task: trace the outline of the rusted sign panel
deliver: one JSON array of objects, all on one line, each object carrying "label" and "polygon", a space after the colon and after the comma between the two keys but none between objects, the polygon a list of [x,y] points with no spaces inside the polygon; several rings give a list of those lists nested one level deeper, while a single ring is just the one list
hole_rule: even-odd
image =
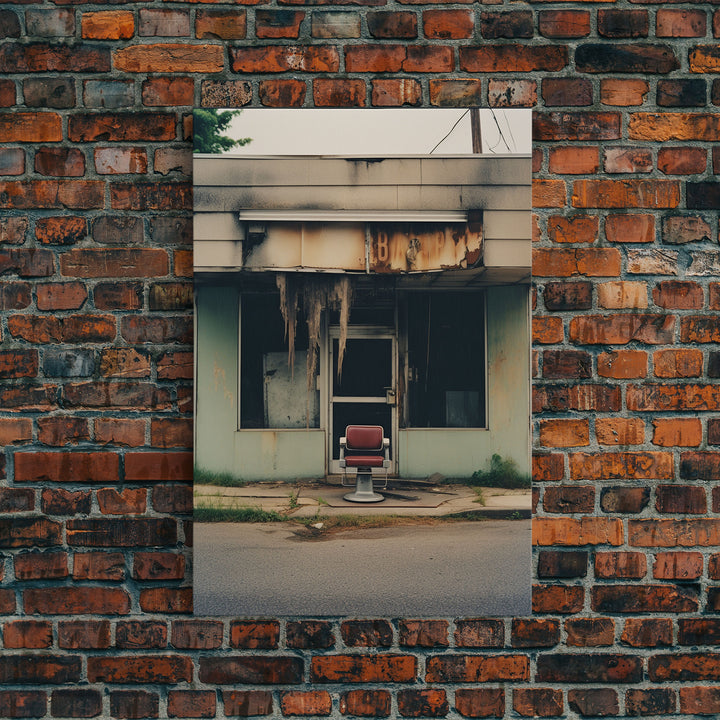
[{"label": "rusted sign panel", "polygon": [[384,224],[370,227],[369,272],[386,273],[421,272],[439,270],[469,268],[480,264],[482,257],[482,229],[478,221],[469,224],[461,223],[441,226],[424,224],[415,225],[406,223]]}]

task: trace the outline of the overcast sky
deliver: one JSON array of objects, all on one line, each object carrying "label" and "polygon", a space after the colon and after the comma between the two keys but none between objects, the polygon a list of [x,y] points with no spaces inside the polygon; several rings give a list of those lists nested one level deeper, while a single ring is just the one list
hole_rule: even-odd
[{"label": "overcast sky", "polygon": [[[227,134],[235,138],[250,137],[252,142],[241,148],[234,148],[229,154],[254,155],[368,155],[431,154],[468,154],[472,153],[469,109],[244,109],[239,117],[234,119]],[[531,110],[484,110],[480,112],[484,154],[531,154]]]}]

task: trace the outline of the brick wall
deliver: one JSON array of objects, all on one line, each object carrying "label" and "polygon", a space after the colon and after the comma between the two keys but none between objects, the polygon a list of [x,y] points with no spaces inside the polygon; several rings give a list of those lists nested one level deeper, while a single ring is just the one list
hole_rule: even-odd
[{"label": "brick wall", "polygon": [[[33,4],[20,0],[0,8],[0,301],[1,305],[0,520],[0,717],[211,717],[216,715],[461,717],[683,715],[720,713],[720,491],[713,483],[720,473],[720,295],[718,242],[720,105],[720,7],[712,2],[437,3],[377,0],[85,4],[80,0]],[[191,263],[189,114],[193,105],[309,106],[482,105],[535,107],[535,518],[534,616],[521,619],[204,619],[191,617]]]}]

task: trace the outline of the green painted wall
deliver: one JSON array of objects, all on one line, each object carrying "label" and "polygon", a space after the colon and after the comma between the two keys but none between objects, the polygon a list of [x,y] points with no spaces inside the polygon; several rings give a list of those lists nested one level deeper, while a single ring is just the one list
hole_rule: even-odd
[{"label": "green painted wall", "polygon": [[[289,480],[324,475],[325,443],[323,430],[237,430],[237,401],[238,299],[235,288],[199,286],[197,294],[196,330],[197,334],[196,466],[204,470],[231,473],[246,480],[275,479]],[[487,296],[488,406],[488,429],[425,430],[421,429],[401,430],[399,435],[400,475],[406,477],[425,477],[437,472],[449,477],[464,477],[486,467],[493,452],[514,460],[521,471],[530,472],[529,433],[529,356],[530,338],[527,285],[489,288]]]},{"label": "green painted wall", "polygon": [[422,478],[437,472],[449,477],[468,477],[476,470],[486,468],[490,457],[495,453],[514,460],[521,471],[530,473],[530,398],[529,357],[530,347],[527,285],[488,288],[487,296],[488,410],[488,426],[486,430],[464,429],[408,429],[399,431],[400,476]]}]

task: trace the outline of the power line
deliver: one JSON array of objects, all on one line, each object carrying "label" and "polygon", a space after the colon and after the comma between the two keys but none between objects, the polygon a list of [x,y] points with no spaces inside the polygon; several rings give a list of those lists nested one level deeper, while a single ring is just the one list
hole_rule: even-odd
[{"label": "power line", "polygon": [[444,137],[430,150],[429,154],[431,154],[438,148],[440,144],[445,141],[454,130],[464,117],[469,113],[470,109],[468,108],[458,119],[452,127]]}]

